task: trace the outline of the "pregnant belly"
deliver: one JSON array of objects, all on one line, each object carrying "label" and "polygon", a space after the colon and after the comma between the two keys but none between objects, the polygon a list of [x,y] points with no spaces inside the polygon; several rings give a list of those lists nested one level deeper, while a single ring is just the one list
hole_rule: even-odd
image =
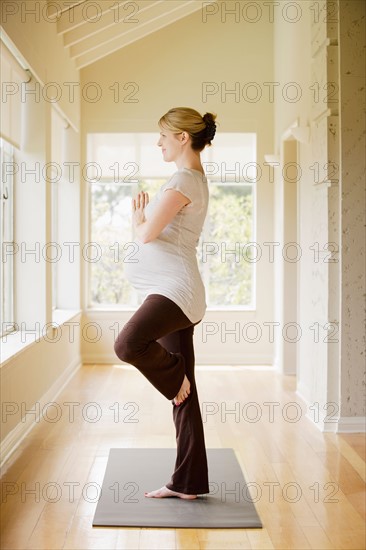
[{"label": "pregnant belly", "polygon": [[145,287],[151,285],[159,274],[162,276],[176,272],[181,260],[179,256],[160,244],[158,240],[153,241],[145,244],[136,242],[136,251],[124,264],[124,269],[126,277],[131,284],[136,288]]},{"label": "pregnant belly", "polygon": [[177,286],[189,287],[197,277],[198,273],[196,256],[184,256],[174,247],[168,248],[164,242],[164,246],[157,240],[145,244],[137,243],[136,253],[124,263],[124,272],[127,279],[135,289],[142,292],[157,287],[169,287],[173,284]]}]

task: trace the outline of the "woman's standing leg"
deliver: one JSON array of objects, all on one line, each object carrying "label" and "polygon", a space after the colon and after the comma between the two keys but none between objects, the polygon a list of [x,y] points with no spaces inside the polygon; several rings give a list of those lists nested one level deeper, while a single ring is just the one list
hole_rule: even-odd
[{"label": "woman's standing leg", "polygon": [[177,455],[175,469],[170,482],[165,486],[172,491],[187,494],[204,494],[209,493],[208,468],[202,420],[195,378],[195,361],[193,341],[194,325],[187,328],[177,331],[161,338],[158,342],[172,353],[180,353],[184,356],[185,362],[186,374],[191,385],[189,397],[179,406],[173,405],[173,417],[176,429]]},{"label": "woman's standing leg", "polygon": [[209,493],[208,484],[207,463],[202,422],[194,375],[193,325],[176,304],[166,297],[159,295],[149,295],[118,336],[115,343],[115,352],[120,359],[134,365],[167,399],[173,399],[180,389],[185,373],[191,383],[190,393],[180,406],[176,406],[173,401],[173,412],[177,435],[177,453],[176,468],[169,486],[171,491],[192,495]]}]

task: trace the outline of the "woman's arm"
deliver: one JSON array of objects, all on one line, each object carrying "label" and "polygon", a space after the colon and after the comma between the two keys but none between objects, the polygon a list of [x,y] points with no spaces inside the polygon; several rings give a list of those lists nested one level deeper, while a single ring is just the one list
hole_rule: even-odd
[{"label": "woman's arm", "polygon": [[149,201],[148,193],[142,192],[137,195],[136,199],[133,199],[132,203],[133,225],[135,230],[135,234],[142,243],[147,243],[155,239],[161,232],[173,219],[180,210],[191,201],[179,191],[172,189],[167,189],[160,200],[149,220],[146,220],[144,210]]}]

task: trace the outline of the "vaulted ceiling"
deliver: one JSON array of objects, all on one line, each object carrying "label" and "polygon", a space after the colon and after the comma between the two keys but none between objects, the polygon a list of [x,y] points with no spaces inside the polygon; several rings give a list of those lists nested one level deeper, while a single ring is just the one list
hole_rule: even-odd
[{"label": "vaulted ceiling", "polygon": [[97,1],[87,0],[78,0],[61,3],[48,0],[48,17],[55,20],[58,34],[62,36],[65,46],[68,50],[71,58],[75,59],[76,67],[80,69],[140,39],[197,11],[202,9],[203,2],[196,0],[101,0]]}]

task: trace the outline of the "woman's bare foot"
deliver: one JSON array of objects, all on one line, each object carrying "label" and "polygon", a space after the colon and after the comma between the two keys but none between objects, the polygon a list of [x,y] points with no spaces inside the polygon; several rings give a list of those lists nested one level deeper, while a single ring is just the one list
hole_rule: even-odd
[{"label": "woman's bare foot", "polygon": [[164,487],[161,488],[157,490],[150,492],[149,493],[145,492],[145,497],[150,498],[160,498],[173,497],[177,497],[188,500],[192,500],[197,498],[197,495],[188,495],[183,493],[175,492],[171,490],[164,486]]},{"label": "woman's bare foot", "polygon": [[190,383],[186,375],[185,374],[182,385],[177,395],[174,399],[175,406],[176,405],[180,405],[188,396],[190,392]]}]

